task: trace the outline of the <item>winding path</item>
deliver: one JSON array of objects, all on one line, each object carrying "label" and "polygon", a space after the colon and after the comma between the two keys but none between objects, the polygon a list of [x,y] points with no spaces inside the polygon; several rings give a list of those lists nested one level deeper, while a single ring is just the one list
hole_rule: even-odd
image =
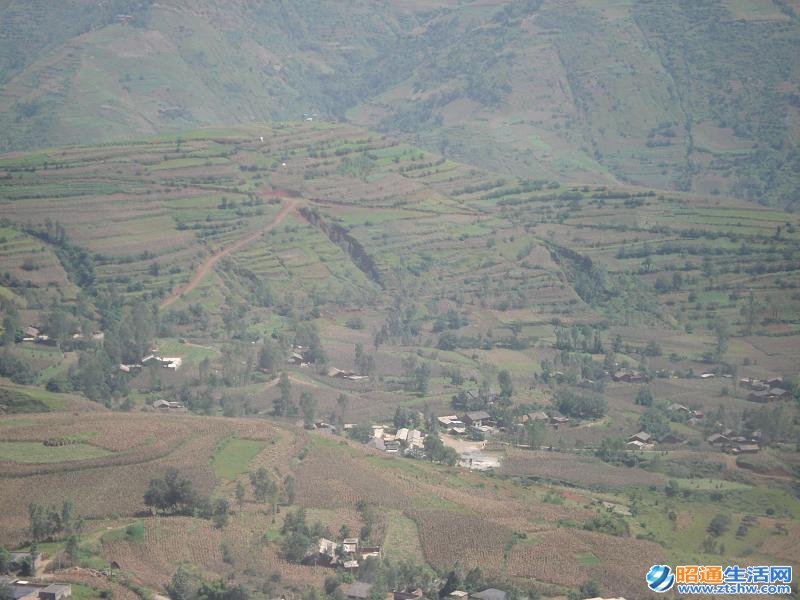
[{"label": "winding path", "polygon": [[268,225],[253,232],[238,240],[227,247],[213,254],[203,261],[187,284],[176,289],[161,302],[160,308],[165,309],[175,302],[179,297],[194,290],[202,280],[216,265],[221,259],[239,250],[257,239],[265,233],[273,229],[281,223],[288,213],[296,209],[297,201],[290,199],[286,199],[284,205],[274,218]]}]

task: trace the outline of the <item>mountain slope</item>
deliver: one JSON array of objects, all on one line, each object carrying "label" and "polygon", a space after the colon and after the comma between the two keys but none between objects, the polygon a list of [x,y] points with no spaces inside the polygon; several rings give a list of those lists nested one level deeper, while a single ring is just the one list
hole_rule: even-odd
[{"label": "mountain slope", "polygon": [[796,207],[799,192],[800,66],[795,58],[800,40],[800,24],[791,3],[765,0],[756,4],[719,0],[704,5],[572,0],[437,2],[362,1],[350,3],[346,13],[331,0],[253,4],[239,0],[219,6],[212,2],[121,0],[94,7],[76,0],[65,6],[32,11],[10,0],[0,7],[5,18],[0,35],[0,124],[4,132],[0,151],[85,141],[115,140],[212,124],[301,118],[304,112],[342,119],[405,137],[409,141],[458,160],[516,176],[553,178],[590,183],[628,182],[657,188],[736,196],[785,207]]}]

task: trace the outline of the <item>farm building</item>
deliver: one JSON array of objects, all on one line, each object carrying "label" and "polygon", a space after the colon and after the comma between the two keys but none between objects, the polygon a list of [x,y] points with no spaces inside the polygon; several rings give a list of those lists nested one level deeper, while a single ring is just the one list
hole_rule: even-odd
[{"label": "farm building", "polygon": [[628,440],[630,442],[634,441],[638,441],[644,444],[649,444],[654,441],[652,437],[648,432],[641,431],[629,437]]},{"label": "farm building", "polygon": [[651,448],[652,444],[645,443],[638,440],[631,440],[626,443],[625,448],[631,450],[643,450]]},{"label": "farm building", "polygon": [[[409,591],[392,591],[392,600],[415,600],[423,597],[423,590],[419,588]],[[389,598],[387,594],[387,600]]]},{"label": "farm building", "polygon": [[12,594],[13,600],[38,600],[40,588],[33,586],[20,584],[10,586]]},{"label": "farm building", "polygon": [[550,418],[546,413],[542,411],[533,412],[523,416],[522,421],[523,423],[530,422],[548,422]]},{"label": "farm building", "polygon": [[483,411],[473,411],[465,414],[462,420],[466,425],[475,427],[479,427],[483,426],[485,421],[488,421],[491,417],[487,412]]},{"label": "farm building", "polygon": [[357,581],[345,587],[343,591],[346,597],[355,600],[365,600],[370,597],[372,586],[371,584]]},{"label": "farm building", "polygon": [[479,592],[471,595],[470,598],[477,600],[506,600],[506,592],[495,588],[489,588]]},{"label": "farm building", "polygon": [[661,438],[660,438],[659,442],[663,444],[682,444],[685,440],[676,434],[671,432],[665,435]]},{"label": "farm building", "polygon": [[71,585],[66,585],[52,584],[39,591],[39,600],[63,600],[71,596]]},{"label": "farm building", "polygon": [[342,551],[347,554],[354,554],[358,551],[359,539],[357,538],[345,538],[342,543]]},{"label": "farm building", "polygon": [[174,401],[168,401],[161,399],[154,401],[152,407],[159,410],[182,411],[186,411],[186,409],[181,403]]},{"label": "farm building", "polygon": [[761,403],[765,403],[769,402],[772,397],[768,389],[763,390],[750,392],[747,396],[746,399],[751,402]]},{"label": "farm building", "polygon": [[460,590],[455,590],[449,593],[446,599],[451,600],[467,600],[468,596],[469,596],[468,592]]},{"label": "farm building", "polygon": [[714,446],[721,446],[729,444],[729,438],[721,433],[713,434],[706,439],[708,443]]},{"label": "farm building", "polygon": [[367,558],[374,557],[380,559],[381,557],[381,546],[362,546],[359,552],[362,560],[366,560]]},{"label": "farm building", "polygon": [[760,451],[760,445],[753,443],[744,443],[736,446],[732,451],[735,454],[752,453],[756,453]]}]

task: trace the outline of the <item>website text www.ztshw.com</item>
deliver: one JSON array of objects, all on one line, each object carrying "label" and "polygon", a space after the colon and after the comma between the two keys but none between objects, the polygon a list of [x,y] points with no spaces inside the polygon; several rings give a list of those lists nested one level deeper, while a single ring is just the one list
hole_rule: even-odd
[{"label": "website text www.ztshw.com", "polygon": [[737,565],[724,567],[720,566],[686,565],[677,566],[674,570],[668,565],[653,565],[646,576],[647,585],[651,590],[661,593],[666,592],[675,587],[679,594],[716,594],[725,595],[758,594],[791,594],[792,566],[753,566],[741,567]]}]

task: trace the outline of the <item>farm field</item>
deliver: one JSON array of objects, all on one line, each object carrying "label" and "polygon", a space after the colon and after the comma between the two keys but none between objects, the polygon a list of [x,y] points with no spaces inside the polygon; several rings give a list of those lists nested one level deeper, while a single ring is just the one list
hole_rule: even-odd
[{"label": "farm field", "polygon": [[[46,515],[69,503],[82,520],[77,564],[88,570],[118,569],[128,585],[164,594],[181,567],[194,582],[234,581],[269,598],[285,593],[296,599],[337,572],[315,559],[294,556],[292,544],[356,536],[380,547],[384,563],[446,578],[451,569],[480,570],[483,582],[560,598],[593,581],[605,596],[647,597],[642,570],[662,559],[672,564],[796,562],[791,538],[800,515],[796,491],[797,367],[800,362],[800,219],[795,215],[715,195],[657,192],[633,185],[560,183],[549,179],[521,179],[477,169],[361,127],[315,121],[226,127],[99,146],[73,146],[1,157],[0,307],[4,336],[0,356],[0,506],[0,545],[17,548],[38,540],[46,554],[66,564],[66,530],[32,538],[30,504],[41,504]],[[370,437],[404,429],[425,435],[427,446],[391,455]],[[707,440],[725,431],[724,439],[758,437],[757,449],[739,454]],[[488,430],[450,431],[437,416],[488,420]],[[185,501],[159,499],[161,487],[185,480],[194,493]],[[470,469],[467,448],[494,459],[485,472]],[[657,443],[634,449],[625,444],[638,432],[651,432]],[[771,381],[764,396],[754,395],[753,379]]]}]

